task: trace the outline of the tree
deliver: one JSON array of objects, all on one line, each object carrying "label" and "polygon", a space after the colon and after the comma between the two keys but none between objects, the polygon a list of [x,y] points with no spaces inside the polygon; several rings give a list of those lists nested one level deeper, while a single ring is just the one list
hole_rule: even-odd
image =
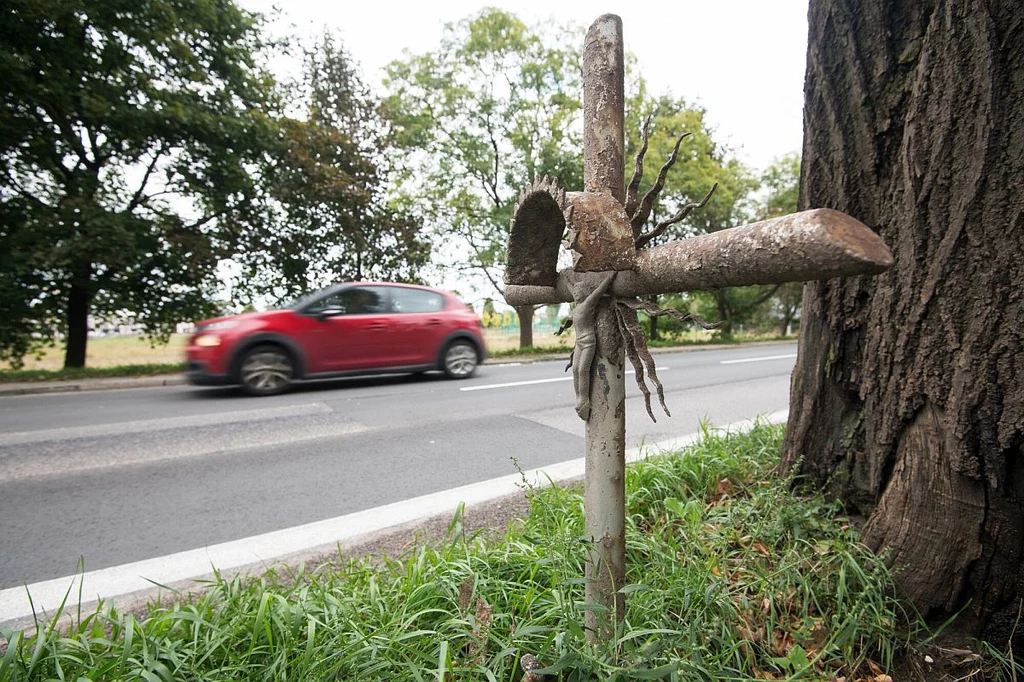
[{"label": "tree", "polygon": [[[761,176],[761,184],[768,192],[760,211],[759,220],[795,213],[798,209],[800,162],[799,154],[792,153],[775,160]],[[796,282],[782,284],[773,296],[775,316],[781,336],[790,333],[792,325],[799,317],[802,301],[803,285]]]},{"label": "tree", "polygon": [[[651,245],[721,230],[745,221],[749,195],[756,185],[748,169],[733,157],[729,149],[715,142],[703,108],[668,96],[654,98],[647,95],[645,83],[640,79],[628,104],[626,156],[634,159],[643,142],[643,129],[646,121],[648,129],[647,165],[657,168],[674,156],[676,160],[664,179],[664,187],[653,203],[648,230],[675,215],[685,206],[702,202],[714,186],[715,191],[700,210],[690,213],[686,219],[667,228]],[[746,314],[746,303],[730,289],[699,295],[703,300],[733,302],[733,306],[723,305],[708,313],[709,320],[717,317],[730,330],[738,315]],[[658,339],[658,317],[650,317],[649,334],[651,339]],[[641,186],[641,192],[654,183],[658,174],[648,171]],[[632,177],[633,164],[627,164],[626,181]],[[651,302],[657,304],[659,296],[651,296]]]},{"label": "tree", "polygon": [[305,51],[301,82],[292,85],[290,100],[298,103],[296,116],[281,119],[282,154],[272,158],[264,178],[270,200],[268,222],[272,229],[253,231],[235,259],[246,267],[236,290],[250,296],[265,296],[268,289],[289,298],[336,281],[369,279],[419,281],[419,270],[429,261],[430,244],[423,236],[422,223],[413,215],[389,205],[385,192],[392,169],[388,158],[394,156],[386,120],[380,106],[363,83],[348,53],[337,39],[328,32]]},{"label": "tree", "polygon": [[[563,32],[551,35],[529,27],[511,14],[492,8],[447,27],[438,49],[390,64],[386,81],[388,113],[396,125],[407,159],[404,192],[407,204],[423,207],[428,219],[444,243],[453,268],[463,276],[482,275],[499,294],[502,290],[502,274],[509,223],[520,191],[532,181],[548,175],[566,189],[582,188],[582,130],[580,126],[580,34]],[[532,308],[524,307],[516,310],[520,320],[520,346],[532,346]]]},{"label": "tree", "polygon": [[[753,217],[751,195],[757,186],[757,181],[750,169],[733,157],[720,152],[716,169],[718,187],[706,206],[692,215],[691,224],[692,234],[708,234],[749,222]],[[700,315],[709,321],[714,320],[717,325],[716,334],[727,339],[731,338],[735,327],[746,320],[778,290],[777,286],[730,287],[694,293]]]},{"label": "tree", "polygon": [[158,0],[142,3],[119,0],[85,0],[73,4],[56,0],[10,0],[0,8],[0,59],[4,105],[0,113],[0,299],[4,319],[0,357],[15,362],[59,333],[66,335],[65,367],[82,367],[85,361],[89,316],[131,311],[152,334],[168,333],[176,321],[212,312],[217,265],[257,216],[256,190],[250,168],[275,144],[272,81],[256,62],[265,45],[260,37],[258,17],[241,10],[229,0]]},{"label": "tree", "polygon": [[936,0],[905,4],[868,0],[815,0],[811,1],[800,206],[841,209],[875,228],[894,252],[894,269],[879,278],[854,278],[807,284],[783,464],[830,490],[866,519],[862,539],[896,566],[898,589],[933,623],[963,611],[959,622],[967,633],[993,638],[1011,636],[1019,649],[1024,547],[1024,300],[1024,141],[1019,134],[1024,82],[1024,6],[1014,2],[964,3]]}]

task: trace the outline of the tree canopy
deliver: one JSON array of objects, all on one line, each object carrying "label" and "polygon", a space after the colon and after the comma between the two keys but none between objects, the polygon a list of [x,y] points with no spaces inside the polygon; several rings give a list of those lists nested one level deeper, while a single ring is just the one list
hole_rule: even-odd
[{"label": "tree canopy", "polygon": [[[120,0],[11,0],[0,7],[0,60],[4,106],[0,114],[0,357],[14,362],[58,336],[67,338],[66,366],[84,365],[89,315],[114,316],[128,311],[154,336],[167,335],[177,322],[213,314],[224,262],[235,258],[243,270],[238,293],[305,290],[322,278],[372,273],[408,275],[427,258],[414,219],[388,210],[383,200],[380,138],[366,133],[377,126],[342,52],[327,41],[311,60],[305,89],[310,105],[285,118],[282,91],[262,65],[271,46],[264,37],[260,16],[239,9],[231,0],[155,0],[143,3]],[[368,255],[380,244],[401,244],[384,259],[368,262]]]},{"label": "tree canopy", "polygon": [[[519,191],[534,179],[548,176],[567,188],[582,187],[581,73],[579,47],[582,35],[567,29],[555,33],[528,26],[511,14],[492,8],[447,27],[437,49],[393,63],[388,68],[386,105],[405,155],[403,193],[406,203],[423,207],[428,222],[446,244],[447,267],[466,276],[481,276],[500,293],[508,225]],[[520,312],[525,327],[530,319]]]},{"label": "tree canopy", "polygon": [[[428,221],[447,244],[448,267],[465,276],[482,276],[500,293],[509,220],[520,190],[529,183],[547,176],[567,190],[582,190],[582,134],[581,31],[573,29],[547,30],[528,26],[506,11],[490,9],[447,27],[439,48],[389,65],[387,103],[408,159],[402,192],[408,202],[427,207]],[[647,156],[649,167],[640,191],[647,191],[683,133],[689,133],[678,148],[678,158],[652,211],[653,222],[669,216],[688,203],[700,201],[716,182],[719,186],[705,210],[669,231],[661,240],[720,229],[736,224],[756,181],[749,171],[714,140],[704,110],[677,98],[651,96],[641,75],[632,78],[627,108],[627,156],[633,159],[640,146],[644,119],[651,117]],[[530,310],[519,310],[523,345],[529,344]],[[633,171],[631,160],[624,171],[629,178]]]},{"label": "tree canopy", "polygon": [[298,103],[297,110],[280,121],[281,154],[268,166],[266,182],[270,230],[254,232],[234,259],[245,267],[236,288],[244,296],[264,295],[268,289],[288,298],[335,281],[369,279],[419,281],[419,271],[429,260],[431,246],[424,236],[421,221],[409,211],[402,211],[389,204],[385,189],[391,176],[393,151],[390,130],[380,106],[362,80],[351,58],[337,38],[326,32],[303,52],[302,80],[289,85],[290,100]]},{"label": "tree canopy", "polygon": [[254,181],[246,165],[257,162],[274,141],[272,80],[257,64],[256,54],[264,47],[256,18],[224,0],[157,0],[147,3],[107,1],[11,0],[0,9],[0,63],[5,74],[2,86],[5,105],[0,112],[0,208],[4,217],[0,237],[0,296],[7,310],[0,356],[16,360],[62,326],[67,329],[69,366],[83,365],[87,314],[130,310],[152,330],[161,330],[192,313],[211,310],[212,283],[218,261],[253,218]]},{"label": "tree canopy", "polygon": [[[800,154],[790,153],[774,161],[761,175],[761,186],[767,193],[758,212],[758,219],[765,219],[797,212],[798,208],[800,168]],[[803,293],[803,283],[792,282],[781,285],[772,298],[772,305],[767,314],[770,320],[777,324],[781,336],[792,332],[793,323],[799,319],[802,305]]]}]

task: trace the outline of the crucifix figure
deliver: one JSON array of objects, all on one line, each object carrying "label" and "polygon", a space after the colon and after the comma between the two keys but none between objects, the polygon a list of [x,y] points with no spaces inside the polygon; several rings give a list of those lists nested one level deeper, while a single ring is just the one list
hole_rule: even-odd
[{"label": "crucifix figure", "polygon": [[573,286],[573,296],[576,306],[571,320],[580,322],[576,326],[575,348],[570,360],[573,371],[574,388],[576,393],[576,411],[579,417],[585,421],[590,417],[590,369],[597,351],[597,333],[596,326],[597,306],[607,291],[616,273],[612,272],[603,272],[581,273]]},{"label": "crucifix figure", "polygon": [[[572,361],[577,415],[586,422],[585,510],[587,545],[585,600],[599,608],[587,610],[585,624],[592,641],[611,641],[617,621],[624,617],[625,541],[625,356],[630,358],[651,419],[650,393],[644,381],[645,367],[667,414],[663,392],[635,313],[641,309],[653,315],[671,313],[638,301],[638,296],[759,284],[770,284],[880,273],[892,265],[892,254],[876,234],[860,222],[838,211],[816,209],[652,247],[649,241],[707,201],[711,193],[645,234],[641,231],[675,158],[675,151],[663,167],[651,189],[638,201],[648,126],[629,187],[624,184],[624,81],[622,25],[618,16],[604,14],[589,28],[584,47],[584,192],[566,192],[545,178],[528,186],[519,197],[509,236],[505,296],[510,306],[576,303],[571,322],[577,332]],[[567,231],[574,265],[557,272],[558,250]]]}]

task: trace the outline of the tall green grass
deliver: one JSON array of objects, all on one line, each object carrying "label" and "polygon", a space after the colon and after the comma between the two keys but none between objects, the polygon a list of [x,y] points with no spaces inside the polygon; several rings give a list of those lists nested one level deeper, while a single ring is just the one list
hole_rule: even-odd
[{"label": "tall green grass", "polygon": [[257,579],[217,578],[202,594],[151,607],[144,616],[102,607],[63,630],[45,624],[38,634],[3,632],[10,645],[0,660],[0,680],[317,680],[516,681],[522,678],[518,660],[525,654],[537,655],[557,680],[831,680],[846,675],[851,680],[871,665],[887,670],[905,641],[904,616],[891,596],[890,578],[880,561],[858,543],[857,535],[835,507],[818,497],[793,495],[790,482],[773,476],[782,428],[761,425],[746,434],[729,437],[708,436],[701,444],[677,455],[657,457],[631,467],[628,475],[627,612],[614,643],[590,648],[583,627],[583,502],[579,488],[528,489],[530,514],[500,537],[464,534],[457,515],[445,542],[418,547],[405,557],[356,560],[267,574]]}]

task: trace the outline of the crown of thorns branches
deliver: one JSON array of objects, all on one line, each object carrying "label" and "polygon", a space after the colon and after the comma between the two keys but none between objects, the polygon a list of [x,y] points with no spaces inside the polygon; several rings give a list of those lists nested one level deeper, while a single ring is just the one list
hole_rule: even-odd
[{"label": "crown of thorns branches", "polygon": [[[631,297],[614,297],[614,308],[618,330],[623,340],[626,354],[634,368],[637,384],[644,396],[646,410],[651,419],[656,422],[651,403],[651,392],[645,379],[648,375],[655,387],[660,404],[666,415],[672,416],[665,402],[664,388],[656,373],[656,366],[638,318],[638,312],[642,311],[651,317],[668,316],[683,322],[693,321],[705,329],[715,329],[718,325],[708,323],[696,314],[661,308],[654,304]],[[681,142],[692,134],[686,132],[677,139],[672,152],[661,168],[654,183],[638,202],[638,191],[643,175],[644,158],[648,148],[651,116],[643,124],[641,146],[636,156],[634,172],[626,191],[625,211],[630,220],[636,250],[644,249],[671,226],[684,220],[695,211],[705,206],[717,188],[716,182],[700,202],[686,203],[673,216],[657,223],[648,233],[642,230],[649,218],[655,201],[664,187],[668,173],[677,160]],[[555,333],[560,334],[573,325],[571,316]],[[573,364],[572,354],[566,370]]]}]

